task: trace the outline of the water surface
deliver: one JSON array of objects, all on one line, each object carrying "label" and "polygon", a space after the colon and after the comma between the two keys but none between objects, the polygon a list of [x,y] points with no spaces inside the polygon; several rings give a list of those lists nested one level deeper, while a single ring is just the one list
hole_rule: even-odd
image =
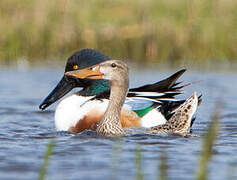
[{"label": "water surface", "polygon": [[[237,73],[224,72],[220,73],[208,72],[196,72],[194,71],[186,72],[181,79],[184,82],[191,82],[199,80],[205,80],[201,82],[185,88],[185,94],[178,97],[186,98],[196,91],[203,96],[203,102],[196,115],[197,117],[193,129],[193,136],[188,138],[176,137],[163,137],[138,134],[122,138],[109,138],[97,137],[94,133],[86,132],[76,136],[66,133],[59,133],[55,131],[54,124],[54,115],[55,105],[51,106],[48,110],[43,112],[39,111],[38,106],[55,85],[62,76],[62,69],[51,70],[42,68],[23,71],[24,72],[13,69],[1,69],[0,75],[0,179],[37,179],[42,166],[47,146],[52,140],[56,143],[49,163],[47,179],[121,179],[125,178],[134,179],[142,178],[147,179],[157,179],[161,174],[160,168],[161,164],[161,160],[166,158],[168,179],[193,179],[196,175],[202,144],[203,136],[206,132],[217,103],[222,104],[220,130],[219,136],[214,148],[215,153],[209,167],[209,175],[210,179],[237,179],[237,173],[237,98],[236,93],[237,85],[236,81],[237,77]],[[163,79],[175,71],[168,71],[160,72],[145,70],[135,72],[131,70],[130,83],[132,87],[154,82]]]}]

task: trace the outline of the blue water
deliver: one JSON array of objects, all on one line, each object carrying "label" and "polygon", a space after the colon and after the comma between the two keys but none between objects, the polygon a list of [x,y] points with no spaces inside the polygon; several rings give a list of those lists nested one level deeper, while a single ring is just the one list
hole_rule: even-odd
[{"label": "blue water", "polygon": [[[214,153],[208,169],[210,179],[237,179],[237,98],[236,94],[237,84],[237,73],[224,72],[220,73],[208,72],[196,72],[194,71],[186,72],[181,79],[183,82],[204,81],[185,88],[185,94],[179,98],[188,97],[195,91],[203,95],[203,102],[197,111],[192,137],[187,138],[177,137],[167,137],[151,136],[140,134],[122,138],[109,138],[97,137],[94,133],[86,132],[76,136],[66,133],[59,133],[55,131],[54,124],[54,115],[55,105],[43,112],[39,111],[38,106],[46,96],[54,87],[62,75],[62,69],[51,70],[42,68],[23,71],[19,71],[15,69],[1,69],[0,74],[0,179],[37,179],[44,160],[45,153],[47,149],[47,145],[53,140],[55,144],[53,154],[50,158],[46,179],[125,179],[158,179],[161,174],[160,168],[163,157],[167,158],[166,161],[168,168],[167,173],[168,179],[191,179],[195,178],[200,159],[200,154],[203,144],[203,136],[206,132],[212,116],[215,111],[217,104],[221,104],[221,110],[220,129],[218,139],[214,147]],[[163,79],[175,71],[165,71],[157,72],[144,69],[139,71],[131,71],[130,82],[133,87]]]}]

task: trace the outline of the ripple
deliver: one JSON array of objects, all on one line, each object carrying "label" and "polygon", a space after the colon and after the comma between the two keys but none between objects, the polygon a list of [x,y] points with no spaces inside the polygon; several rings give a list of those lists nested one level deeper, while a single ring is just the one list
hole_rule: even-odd
[{"label": "ripple", "polygon": [[[139,172],[143,172],[144,179],[157,179],[160,175],[159,167],[161,166],[162,153],[166,152],[168,179],[194,179],[202,150],[203,146],[203,135],[206,133],[212,118],[212,114],[215,110],[215,103],[224,92],[229,92],[224,94],[223,100],[227,101],[226,105],[222,110],[219,136],[214,147],[215,154],[209,167],[210,175],[210,179],[217,177],[221,179],[229,179],[225,175],[228,166],[236,165],[237,159],[237,113],[235,112],[237,105],[237,101],[232,100],[235,95],[236,84],[231,83],[236,81],[237,75],[230,76],[207,73],[203,77],[203,73],[191,73],[187,76],[182,77],[188,82],[198,79],[207,79],[207,82],[201,83],[188,87],[185,95],[190,94],[197,89],[201,89],[203,96],[203,102],[198,110],[197,117],[190,136],[186,137],[181,137],[174,134],[154,135],[148,134],[144,134],[145,129],[137,129],[127,136],[119,138],[97,136],[96,132],[88,131],[75,135],[69,132],[56,132],[54,125],[54,110],[54,106],[45,111],[38,110],[38,105],[55,84],[50,85],[46,82],[52,82],[50,74],[49,79],[41,79],[44,72],[40,71],[32,71],[4,81],[4,90],[0,95],[1,100],[0,105],[0,114],[1,118],[0,131],[0,175],[1,179],[37,179],[40,170],[49,144],[52,140],[54,142],[53,153],[49,158],[48,175],[47,179],[124,179],[132,179],[136,178]],[[147,84],[147,77],[143,76],[141,71],[136,75],[140,77],[138,86],[143,79]],[[20,86],[13,89],[12,83]],[[55,79],[61,72],[57,72],[54,75]],[[151,73],[150,78],[154,79],[155,74]],[[44,88],[39,88],[38,84],[42,84]],[[156,76],[160,77],[161,73]]]},{"label": "ripple", "polygon": [[237,119],[237,113],[231,113],[227,114],[223,115],[222,114],[221,119],[227,119],[231,118],[232,120],[232,118]]}]

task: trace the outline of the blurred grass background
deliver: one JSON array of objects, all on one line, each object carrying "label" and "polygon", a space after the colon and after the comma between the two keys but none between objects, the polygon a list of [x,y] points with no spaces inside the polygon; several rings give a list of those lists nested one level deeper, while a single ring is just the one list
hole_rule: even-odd
[{"label": "blurred grass background", "polygon": [[191,60],[200,62],[211,61],[237,61],[237,1],[233,0],[133,0],[52,0],[43,0],[39,1],[35,0],[0,0],[0,61],[5,62],[21,59],[25,59],[30,61],[56,59],[64,60],[77,50],[84,48],[93,48],[99,50],[112,57],[121,58],[129,58],[137,61],[150,62],[178,62],[184,60]]}]

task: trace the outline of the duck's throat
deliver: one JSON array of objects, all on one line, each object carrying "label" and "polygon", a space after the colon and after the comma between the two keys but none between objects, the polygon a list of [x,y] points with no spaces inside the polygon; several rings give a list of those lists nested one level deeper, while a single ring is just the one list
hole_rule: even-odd
[{"label": "duck's throat", "polygon": [[128,83],[124,84],[111,84],[110,100],[109,103],[108,107],[105,113],[103,118],[99,124],[98,128],[97,129],[98,134],[108,136],[116,136],[124,134],[124,130],[122,128],[120,119],[121,111],[123,105],[127,94],[128,88]]}]

